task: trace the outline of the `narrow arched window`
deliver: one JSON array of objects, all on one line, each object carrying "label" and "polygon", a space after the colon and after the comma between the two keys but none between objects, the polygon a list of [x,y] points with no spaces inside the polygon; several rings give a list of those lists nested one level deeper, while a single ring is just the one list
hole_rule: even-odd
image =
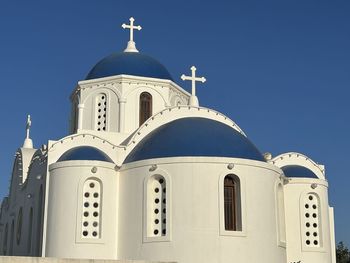
[{"label": "narrow arched window", "polygon": [[100,181],[94,178],[89,178],[84,182],[82,195],[83,194],[82,200],[81,231],[80,235],[82,239],[97,239],[101,238],[101,215],[102,209],[101,211],[102,205],[102,185]]},{"label": "narrow arched window", "polygon": [[29,216],[29,227],[28,232],[27,249],[27,253],[30,257],[31,253],[32,245],[32,237],[33,221],[33,209],[31,206]]},{"label": "narrow arched window", "polygon": [[154,175],[148,179],[147,186],[147,237],[161,237],[167,235],[167,209],[166,190],[167,186],[166,181],[164,177],[160,175]]},{"label": "narrow arched window", "polygon": [[228,231],[241,231],[240,198],[240,182],[238,177],[234,175],[227,175],[224,179],[224,210],[225,230]]},{"label": "narrow arched window", "polygon": [[320,209],[320,203],[319,196],[315,193],[307,193],[301,200],[301,207],[302,205],[301,211],[302,223],[301,230],[302,228],[303,245],[305,249],[313,248],[322,246],[321,220],[320,215],[321,214]]},{"label": "narrow arched window", "polygon": [[95,100],[96,106],[95,105],[96,111],[96,121],[95,126],[97,131],[106,131],[107,123],[107,95],[103,93],[96,95],[96,102]]},{"label": "narrow arched window", "polygon": [[22,226],[22,222],[23,218],[21,217],[23,217],[22,206],[19,211],[17,219],[16,234],[16,239],[17,245],[19,245],[21,240]]},{"label": "narrow arched window", "polygon": [[152,95],[147,92],[144,92],[140,94],[139,111],[139,125],[141,126],[146,120],[152,116]]}]

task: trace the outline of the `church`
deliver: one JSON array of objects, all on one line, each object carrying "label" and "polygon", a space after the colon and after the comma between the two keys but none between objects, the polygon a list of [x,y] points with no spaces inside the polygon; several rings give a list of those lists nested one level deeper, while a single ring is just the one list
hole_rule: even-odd
[{"label": "church", "polygon": [[80,80],[71,94],[70,134],[58,140],[50,140],[39,148],[34,148],[30,135],[31,120],[28,116],[24,145],[16,150],[8,196],[2,200],[0,214],[0,255],[61,258],[160,261],[186,263],[224,263],[228,262],[247,263],[335,263],[335,245],[333,208],[328,203],[328,185],[324,166],[299,152],[287,152],[274,157],[269,153],[262,154],[233,120],[218,111],[200,106],[195,87],[207,79],[198,76],[195,66],[191,67],[191,74],[181,76],[182,80],[192,82],[191,94],[180,86],[165,67],[155,59],[138,51],[134,39],[134,33],[142,28],[130,17],[130,23],[121,26],[129,31],[130,38],[124,51],[107,56],[94,65],[84,80]]}]

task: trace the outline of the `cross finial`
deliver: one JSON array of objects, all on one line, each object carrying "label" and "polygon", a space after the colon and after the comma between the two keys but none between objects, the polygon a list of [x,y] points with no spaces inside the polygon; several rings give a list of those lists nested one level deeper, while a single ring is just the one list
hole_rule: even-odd
[{"label": "cross finial", "polygon": [[27,116],[26,131],[26,138],[29,139],[30,137],[31,120],[31,119],[30,115]]},{"label": "cross finial", "polygon": [[124,23],[122,24],[122,28],[125,29],[129,29],[130,31],[130,40],[128,41],[127,48],[123,51],[126,52],[138,52],[137,48],[136,50],[136,45],[133,39],[133,34],[134,29],[140,30],[143,28],[140,25],[136,26],[134,26],[134,21],[136,20],[132,17],[130,17],[129,22],[130,20],[130,24],[128,25]]},{"label": "cross finial", "polygon": [[33,143],[31,139],[30,138],[31,119],[31,116],[29,115],[27,116],[26,131],[26,137],[24,141],[23,148],[33,148]]},{"label": "cross finial", "polygon": [[190,101],[190,105],[193,106],[198,106],[198,99],[196,96],[196,81],[199,81],[203,83],[207,80],[203,77],[196,77],[196,67],[194,66],[191,67],[192,75],[193,76],[187,76],[183,74],[181,77],[181,79],[185,81],[186,80],[191,80],[192,82],[192,89]]}]

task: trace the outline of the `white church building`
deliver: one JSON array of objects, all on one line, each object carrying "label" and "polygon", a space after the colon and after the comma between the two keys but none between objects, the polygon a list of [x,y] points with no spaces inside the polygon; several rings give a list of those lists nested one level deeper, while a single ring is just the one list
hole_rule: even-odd
[{"label": "white church building", "polygon": [[114,53],[104,58],[95,65],[84,80],[79,81],[71,96],[72,110],[70,120],[70,134],[62,139],[49,141],[38,149],[34,148],[30,135],[30,117],[27,123],[27,135],[22,147],[16,151],[8,197],[2,201],[0,215],[0,255],[90,259],[125,259],[187,263],[297,263],[335,263],[335,247],[333,209],[328,203],[328,185],[324,167],[301,153],[288,152],[275,157],[260,152],[236,123],[220,112],[200,106],[195,90],[196,81],[205,82],[205,78],[196,76],[196,67],[191,67],[192,75],[180,77],[192,82],[192,93],[188,92],[176,83],[166,68],[154,58],[138,52],[133,38],[134,30],[140,30],[131,17],[130,24],[121,26],[130,31],[130,39],[124,52]]}]

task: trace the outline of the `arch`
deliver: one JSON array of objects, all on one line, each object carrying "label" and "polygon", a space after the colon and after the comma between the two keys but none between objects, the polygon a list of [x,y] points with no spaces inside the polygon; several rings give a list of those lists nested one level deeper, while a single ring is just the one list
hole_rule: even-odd
[{"label": "arch", "polygon": [[98,179],[93,177],[89,177],[82,185],[82,191],[78,191],[78,193],[82,193],[82,198],[78,198],[78,200],[82,200],[80,205],[82,209],[80,211],[82,212],[81,217],[81,231],[78,236],[82,239],[101,239],[101,232],[102,214],[102,182]]},{"label": "arch", "polygon": [[322,165],[318,164],[310,158],[300,153],[296,152],[288,152],[279,155],[273,158],[270,162],[283,170],[282,168],[284,167],[288,167],[288,166],[295,169],[296,168],[304,174],[308,175],[306,176],[296,176],[298,177],[302,177],[318,179],[325,179],[325,173],[324,168]]},{"label": "arch", "polygon": [[16,234],[16,241],[17,245],[19,245],[21,240],[22,229],[23,217],[22,219],[23,215],[23,211],[22,207],[20,207],[19,212],[17,217]]},{"label": "arch", "polygon": [[149,90],[149,93],[154,92],[154,95],[157,94],[161,97],[165,105],[166,103],[167,105],[167,99],[164,98],[164,97],[158,88],[153,87],[155,86],[147,85],[140,85],[133,89],[127,90],[124,95],[124,98],[128,98],[133,92],[137,92],[137,94],[140,89],[142,90],[147,90],[145,89]]},{"label": "arch", "polygon": [[152,106],[153,108],[152,101],[152,96],[150,93],[146,92],[142,92],[140,95],[139,100],[139,126],[140,126],[148,119],[152,116]]},{"label": "arch", "polygon": [[167,200],[167,193],[168,183],[165,177],[159,174],[155,174],[147,178],[146,185],[146,219],[146,233],[147,237],[165,237],[168,231],[167,227],[168,223],[167,216],[168,211],[167,204],[169,200]]},{"label": "arch", "polygon": [[127,139],[123,143],[127,149],[123,151],[123,155],[126,156],[137,146],[140,141],[157,128],[163,125],[179,119],[191,117],[196,118],[201,118],[213,120],[227,125],[231,127],[244,136],[247,137],[240,127],[234,122],[229,118],[216,111],[206,108],[199,107],[201,108],[186,106],[176,106],[167,108],[156,113],[141,126]]},{"label": "arch", "polygon": [[32,242],[32,236],[33,220],[33,209],[31,206],[29,214],[29,225],[28,232],[27,249],[27,255],[31,256]]},{"label": "arch", "polygon": [[320,248],[322,247],[322,237],[321,206],[320,199],[318,194],[313,192],[303,193],[300,200],[301,201],[300,206],[301,227],[302,239],[303,248],[307,250],[311,249]]},{"label": "arch", "polygon": [[241,212],[241,203],[240,190],[241,186],[240,185],[240,181],[239,177],[233,174],[229,174],[225,176],[223,184],[223,190],[224,198],[223,196],[224,204],[224,225],[226,231],[242,231]]},{"label": "arch", "polygon": [[117,101],[118,100],[123,97],[122,96],[121,92],[117,89],[113,89],[109,87],[102,87],[104,88],[98,87],[99,88],[95,90],[88,94],[84,99],[83,104],[86,104],[89,99],[92,98],[92,99],[96,97],[98,94],[103,93],[107,95],[109,97],[114,97],[112,96],[113,94],[117,97]]}]

